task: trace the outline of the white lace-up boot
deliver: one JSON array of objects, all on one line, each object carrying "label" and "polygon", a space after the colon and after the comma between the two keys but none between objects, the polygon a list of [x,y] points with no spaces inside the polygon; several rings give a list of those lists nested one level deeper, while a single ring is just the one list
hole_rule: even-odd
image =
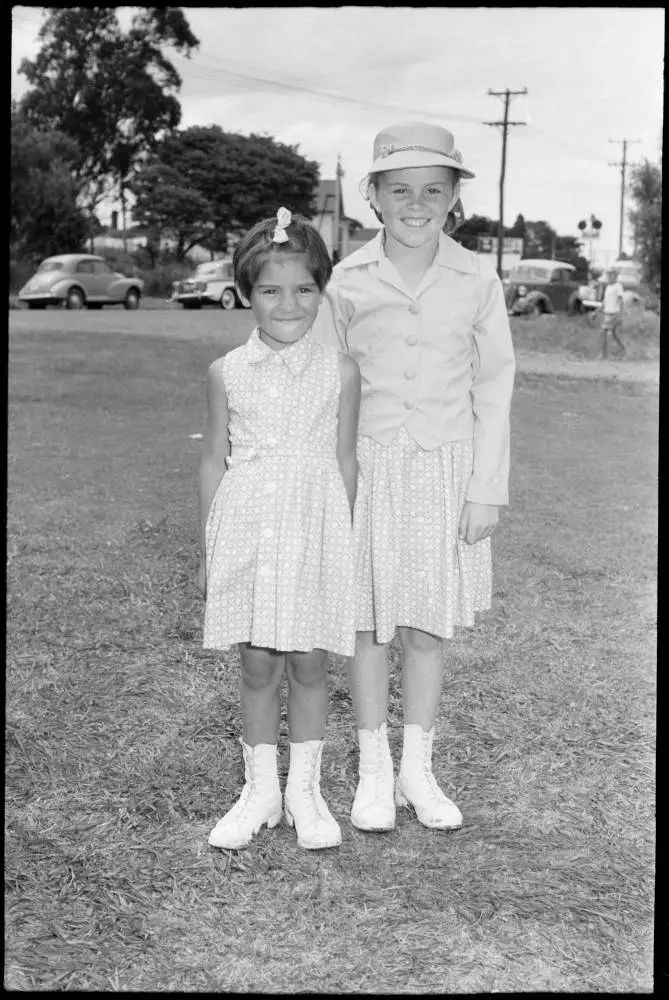
[{"label": "white lace-up boot", "polygon": [[395,824],[395,804],[393,800],[394,777],[392,760],[388,741],[385,721],[375,730],[358,729],[358,734],[360,758],[359,763],[359,781],[351,813],[351,822],[358,829],[369,831],[383,831],[393,829]]},{"label": "white lace-up boot", "polygon": [[457,829],[462,825],[463,817],[456,805],[441,791],[432,773],[431,764],[434,727],[427,731],[417,724],[406,724],[404,728],[403,754],[395,790],[395,801],[398,806],[413,807],[418,819],[424,826],[435,829]]},{"label": "white lace-up boot", "polygon": [[258,744],[251,748],[240,739],[242,745],[245,765],[245,783],[239,800],[216,825],[209,835],[208,843],[217,848],[238,849],[249,846],[252,838],[265,823],[270,830],[279,823],[282,815],[282,800],[278,777],[276,744]]},{"label": "white lace-up boot", "polygon": [[290,827],[295,826],[299,845],[308,850],[322,849],[339,846],[342,840],[340,827],[331,814],[320,792],[320,774],[323,740],[309,740],[290,744],[290,762],[285,794],[285,812],[287,821]]}]

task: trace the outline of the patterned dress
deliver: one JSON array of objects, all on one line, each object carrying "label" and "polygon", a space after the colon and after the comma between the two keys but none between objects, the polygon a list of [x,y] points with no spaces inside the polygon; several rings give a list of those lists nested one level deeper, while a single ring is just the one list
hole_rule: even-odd
[{"label": "patterned dress", "polygon": [[366,434],[358,438],[359,477],[354,519],[357,555],[357,629],[376,632],[377,643],[391,642],[397,626],[407,626],[449,639],[457,626],[474,626],[476,613],[490,608],[492,587],[491,547],[489,537],[471,545],[458,538],[459,522],[472,472],[473,446],[472,440],[453,441],[431,450],[422,449],[403,426],[392,442],[384,446]]},{"label": "patterned dress", "polygon": [[229,352],[220,362],[227,395],[231,449],[227,472],[222,478],[209,511],[206,530],[207,595],[204,628],[204,647],[224,649],[240,641],[281,651],[308,651],[317,647],[347,656],[354,653],[355,625],[354,542],[349,504],[336,453],[340,383],[337,350],[314,341],[309,333],[296,344],[276,351],[264,345],[255,329],[246,345]]}]

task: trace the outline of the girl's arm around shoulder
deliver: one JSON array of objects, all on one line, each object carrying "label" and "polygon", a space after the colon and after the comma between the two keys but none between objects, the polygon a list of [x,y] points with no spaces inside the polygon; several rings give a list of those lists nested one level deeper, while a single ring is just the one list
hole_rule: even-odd
[{"label": "girl's arm around shoulder", "polygon": [[204,585],[206,550],[206,524],[211,504],[226,469],[226,459],[230,454],[228,402],[223,373],[223,359],[219,359],[210,365],[207,375],[207,420],[202,445],[202,452],[199,473],[200,554],[200,569],[198,577],[199,588],[204,592]]},{"label": "girl's arm around shoulder", "polygon": [[348,355],[338,353],[340,385],[338,420],[337,457],[352,512],[356,497],[358,469],[356,451],[361,393],[361,378],[358,364]]}]

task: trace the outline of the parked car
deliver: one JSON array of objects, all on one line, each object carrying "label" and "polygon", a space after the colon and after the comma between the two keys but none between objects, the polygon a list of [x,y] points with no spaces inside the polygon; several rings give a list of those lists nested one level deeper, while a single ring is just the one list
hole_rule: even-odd
[{"label": "parked car", "polygon": [[227,310],[245,305],[234,281],[232,261],[227,258],[214,261],[201,263],[197,267],[193,275],[189,278],[173,282],[171,300],[180,303],[185,308],[200,308],[204,305],[215,305]]},{"label": "parked car", "polygon": [[31,309],[44,308],[50,305],[60,305],[70,309],[101,308],[105,305],[123,304],[126,309],[135,309],[139,306],[145,283],[137,277],[128,278],[118,272],[113,272],[102,257],[90,254],[64,254],[49,257],[42,261],[36,273],[20,290],[17,298]]},{"label": "parked car", "polygon": [[508,311],[513,315],[537,315],[558,312],[579,313],[584,311],[579,291],[581,285],[574,277],[575,267],[568,263],[555,260],[533,259],[524,259],[512,268],[505,289],[505,298]]}]

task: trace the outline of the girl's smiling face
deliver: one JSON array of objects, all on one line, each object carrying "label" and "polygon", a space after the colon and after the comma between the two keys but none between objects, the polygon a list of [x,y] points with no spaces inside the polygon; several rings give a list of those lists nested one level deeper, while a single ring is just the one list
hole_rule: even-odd
[{"label": "girl's smiling face", "polygon": [[306,254],[279,255],[272,253],[262,268],[252,289],[250,301],[254,315],[259,327],[261,339],[273,349],[278,350],[297,342],[307,333],[315,321],[321,301],[321,293],[317,283],[306,267]]},{"label": "girl's smiling face", "polygon": [[381,173],[369,187],[369,197],[373,208],[381,215],[387,232],[399,243],[410,248],[420,247],[432,242],[437,242],[441,231],[446,222],[456,186],[456,174],[451,168],[444,166],[433,166],[392,170]]}]

